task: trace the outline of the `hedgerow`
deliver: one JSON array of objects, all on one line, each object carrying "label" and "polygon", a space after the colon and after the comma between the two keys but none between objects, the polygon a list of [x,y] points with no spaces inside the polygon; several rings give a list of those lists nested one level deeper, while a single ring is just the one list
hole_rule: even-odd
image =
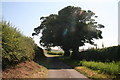
[{"label": "hedgerow", "polygon": [[6,67],[15,65],[21,62],[28,60],[33,60],[35,55],[35,51],[36,53],[35,49],[37,46],[34,42],[32,38],[30,37],[25,36],[16,28],[11,26],[11,24],[6,22],[7,21],[2,21],[4,22],[0,22],[0,26],[2,27],[2,65],[3,67],[1,68],[6,68]]},{"label": "hedgerow", "polygon": [[76,57],[76,59],[83,60],[84,59],[88,61],[98,61],[107,62],[116,61],[120,61],[120,53],[119,55],[120,48],[120,44],[119,46],[115,46],[106,48],[98,49],[90,49],[86,51],[79,52],[79,53]]}]

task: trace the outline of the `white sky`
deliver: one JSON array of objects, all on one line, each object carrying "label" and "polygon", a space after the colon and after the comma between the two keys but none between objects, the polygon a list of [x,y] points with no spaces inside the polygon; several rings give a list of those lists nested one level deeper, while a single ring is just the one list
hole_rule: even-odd
[{"label": "white sky", "polygon": [[[95,43],[97,43],[100,48],[103,42],[106,47],[111,46],[118,45],[118,1],[120,0],[83,0],[61,0],[55,0],[49,1],[46,0],[42,1],[44,0],[37,1],[39,0],[34,0],[34,2],[31,0],[28,3],[27,0],[25,2],[21,2],[21,0],[20,0],[17,2],[13,0],[2,0],[2,16],[6,21],[10,21],[10,22],[21,30],[23,34],[25,34],[27,36],[31,36],[32,33],[34,28],[40,25],[40,21],[39,19],[40,17],[52,14],[57,14],[58,11],[65,7],[70,5],[71,6],[76,6],[80,7],[85,10],[91,10],[96,13],[96,14],[98,17],[97,22],[104,25],[106,27],[102,29],[103,33],[103,35],[102,33],[103,39],[101,40],[96,40]],[[35,42],[39,45],[39,37],[35,36],[37,37],[34,37]],[[86,45],[85,49],[86,48],[90,46],[91,45]],[[0,4],[1,6],[1,2]],[[8,2],[9,1],[11,2]]]}]

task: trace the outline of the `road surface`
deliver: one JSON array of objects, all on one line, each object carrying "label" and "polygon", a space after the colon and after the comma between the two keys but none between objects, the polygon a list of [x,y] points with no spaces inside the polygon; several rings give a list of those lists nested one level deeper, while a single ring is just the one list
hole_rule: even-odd
[{"label": "road surface", "polygon": [[[81,74],[75,70],[73,69],[69,66],[65,64],[56,58],[52,57],[48,57],[47,59],[47,63],[48,67],[47,66],[48,70],[48,77],[46,78],[58,78],[56,79],[61,78],[63,79],[61,80],[67,80],[65,79],[70,80],[91,80],[89,79],[85,76],[82,74]],[[74,78],[76,79],[73,79]]]}]

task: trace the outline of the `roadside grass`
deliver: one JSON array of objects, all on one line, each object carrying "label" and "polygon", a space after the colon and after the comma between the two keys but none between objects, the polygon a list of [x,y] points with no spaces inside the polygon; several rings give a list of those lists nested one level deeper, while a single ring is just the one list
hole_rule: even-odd
[{"label": "roadside grass", "polygon": [[[74,59],[66,58],[60,58],[60,60],[61,60],[66,64],[70,66],[79,72],[83,74],[89,78],[95,80],[100,80],[107,79],[111,80],[115,78],[119,78],[118,66],[116,65],[120,62],[114,63],[116,62],[107,63],[97,62],[93,62],[90,64],[89,61],[83,61],[85,60],[82,61]],[[89,63],[91,66],[95,66],[91,68],[91,67],[86,66],[84,62],[86,62],[87,65]],[[100,64],[104,64],[104,66],[102,65]],[[96,70],[97,65],[98,67]],[[100,65],[101,67],[101,68],[99,67]],[[102,67],[104,69],[101,69]],[[105,67],[106,65],[106,69]],[[109,72],[111,71],[111,73]],[[109,70],[110,68],[110,71]]]},{"label": "roadside grass", "polygon": [[99,80],[108,79],[113,80],[111,79],[116,78],[116,76],[112,75],[105,74],[103,73],[99,73],[99,70],[93,70],[84,66],[77,66],[79,67],[75,67],[75,71],[76,70],[81,73],[85,75],[89,78],[95,80]]},{"label": "roadside grass", "polygon": [[108,63],[104,62],[106,63],[101,62],[87,61],[81,61],[80,64],[81,62],[82,66],[84,66],[94,70],[100,70],[100,72],[101,72],[112,75],[119,75],[120,73],[119,69],[120,63],[120,62],[115,63],[117,62],[110,62]]}]

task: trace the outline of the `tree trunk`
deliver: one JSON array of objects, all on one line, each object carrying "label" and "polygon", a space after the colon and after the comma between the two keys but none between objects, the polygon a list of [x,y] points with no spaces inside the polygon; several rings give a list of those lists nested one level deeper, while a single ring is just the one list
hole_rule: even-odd
[{"label": "tree trunk", "polygon": [[64,56],[70,56],[70,52],[71,51],[68,50],[64,51]]},{"label": "tree trunk", "polygon": [[70,52],[68,47],[66,46],[62,47],[62,48],[64,51],[64,56],[70,56]]},{"label": "tree trunk", "polygon": [[79,47],[75,47],[71,50],[73,51],[71,57],[72,58],[78,58],[78,53],[79,53],[78,49],[79,51]]},{"label": "tree trunk", "polygon": [[64,48],[63,51],[64,49],[64,56],[70,56],[70,52],[69,49]]}]

